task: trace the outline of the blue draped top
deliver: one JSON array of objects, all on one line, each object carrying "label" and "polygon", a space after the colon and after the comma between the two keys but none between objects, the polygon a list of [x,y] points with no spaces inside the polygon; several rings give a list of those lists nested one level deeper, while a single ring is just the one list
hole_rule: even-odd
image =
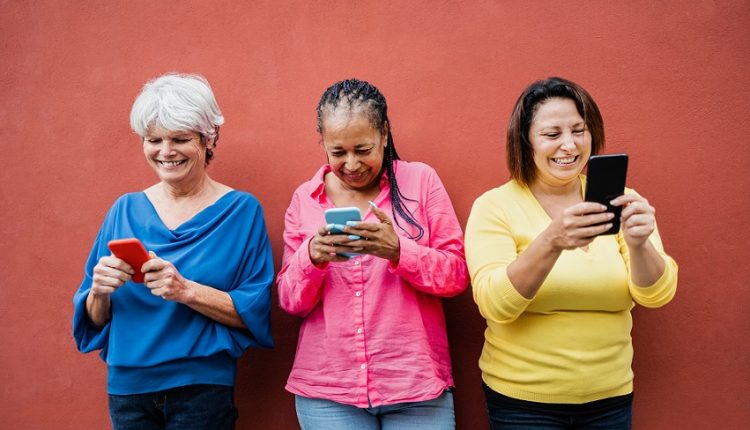
[{"label": "blue draped top", "polygon": [[[73,334],[79,350],[85,352],[101,349],[101,357],[108,365],[108,393],[113,394],[133,394],[157,391],[192,384],[234,385],[237,358],[249,347],[273,347],[270,325],[271,284],[273,279],[273,261],[262,210],[256,198],[245,192],[231,191],[174,230],[166,228],[144,192],[126,194],[117,200],[107,214],[90,253],[82,283],[74,298]],[[101,329],[93,325],[87,315],[85,302],[92,285],[93,268],[101,257],[109,255],[108,240],[135,237],[161,258],[171,262],[186,279],[227,292],[247,329],[228,327],[182,304],[165,300],[151,294],[146,286],[140,283],[128,282],[111,295],[111,320]]]}]

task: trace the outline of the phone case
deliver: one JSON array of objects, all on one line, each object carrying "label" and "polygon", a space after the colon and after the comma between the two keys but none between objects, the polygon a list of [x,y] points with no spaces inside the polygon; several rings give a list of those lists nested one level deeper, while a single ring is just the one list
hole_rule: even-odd
[{"label": "phone case", "polygon": [[[329,231],[333,234],[345,234],[338,226],[345,226],[350,221],[361,221],[362,219],[360,210],[356,207],[342,207],[340,208],[333,208],[325,210],[325,218],[326,222],[329,226]],[[350,257],[359,254],[355,253],[341,253],[339,255]]]},{"label": "phone case", "polygon": [[613,206],[609,203],[612,199],[624,194],[627,173],[628,157],[626,154],[610,154],[606,155],[597,155],[591,156],[588,162],[587,180],[585,194],[585,201],[601,203],[607,206],[607,211],[615,214],[614,218],[610,221],[613,225],[612,228],[601,234],[606,235],[619,233],[620,227],[620,219],[622,208]]},{"label": "phone case", "polygon": [[131,277],[133,281],[139,283],[144,283],[144,275],[140,270],[144,263],[152,258],[148,253],[145,248],[139,240],[135,238],[127,238],[123,239],[113,240],[108,243],[108,247],[115,256],[125,261],[135,270],[135,274]]}]

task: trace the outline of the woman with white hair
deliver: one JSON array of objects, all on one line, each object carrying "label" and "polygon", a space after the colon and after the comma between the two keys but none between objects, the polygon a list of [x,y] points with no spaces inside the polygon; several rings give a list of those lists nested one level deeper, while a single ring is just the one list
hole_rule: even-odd
[{"label": "woman with white hair", "polygon": [[[131,108],[131,127],[141,137],[145,158],[160,180],[143,191],[122,195],[109,210],[90,253],[82,283],[74,298],[74,336],[79,350],[86,352],[101,349],[101,356],[108,365],[109,412],[115,429],[232,429],[237,416],[233,395],[237,359],[248,347],[272,347],[269,316],[273,275],[272,255],[261,208],[256,198],[211,179],[207,173],[224,119],[208,83],[202,76],[167,74],[147,83]],[[140,267],[134,267],[109,252],[108,241],[133,237],[140,239],[152,258]],[[140,270],[144,275],[143,283],[136,283],[132,277]]]}]

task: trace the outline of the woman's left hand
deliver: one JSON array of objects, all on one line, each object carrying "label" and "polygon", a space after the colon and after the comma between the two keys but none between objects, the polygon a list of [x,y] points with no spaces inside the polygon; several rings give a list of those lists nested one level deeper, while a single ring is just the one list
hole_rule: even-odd
[{"label": "woman's left hand", "polygon": [[174,301],[182,303],[188,303],[192,293],[191,285],[191,281],[185,279],[171,262],[161,259],[152,251],[150,251],[152,258],[141,267],[144,274],[144,283],[150,290],[151,294],[158,296],[166,300]]},{"label": "woman's left hand", "polygon": [[344,230],[345,233],[361,236],[360,240],[348,243],[349,246],[361,248],[361,250],[356,252],[363,254],[368,254],[387,259],[397,265],[400,258],[400,243],[399,238],[394,229],[392,221],[387,214],[378,208],[372,207],[372,210],[380,222],[378,223],[360,222],[355,226],[347,226]]},{"label": "woman's left hand", "polygon": [[649,204],[648,200],[641,196],[634,194],[627,194],[618,197],[611,202],[612,206],[623,206],[621,217],[621,228],[625,240],[629,247],[638,247],[644,245],[655,228],[655,208]]}]

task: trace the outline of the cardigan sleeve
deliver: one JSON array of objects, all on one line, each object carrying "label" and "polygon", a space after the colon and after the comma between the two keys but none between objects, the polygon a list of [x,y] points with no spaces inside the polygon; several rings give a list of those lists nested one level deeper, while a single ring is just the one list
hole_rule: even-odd
[{"label": "cardigan sleeve", "polygon": [[468,220],[466,230],[466,256],[471,279],[474,299],[478,306],[481,314],[485,319],[498,323],[511,323],[522,313],[532,301],[522,296],[512,284],[507,274],[507,268],[518,256],[517,247],[505,212],[495,204],[492,193],[486,193],[475,201]]},{"label": "cardigan sleeve", "polygon": [[[664,261],[665,265],[664,273],[654,284],[647,286],[638,286],[633,281],[630,272],[630,259],[627,244],[621,232],[616,235],[621,254],[625,262],[628,272],[628,284],[629,290],[634,301],[643,306],[651,308],[657,308],[663,306],[671,301],[676,292],[678,276],[678,267],[676,263],[664,250],[658,229],[656,225],[654,231],[648,239],[655,248]],[[626,193],[638,194],[632,190],[627,190]]]}]

